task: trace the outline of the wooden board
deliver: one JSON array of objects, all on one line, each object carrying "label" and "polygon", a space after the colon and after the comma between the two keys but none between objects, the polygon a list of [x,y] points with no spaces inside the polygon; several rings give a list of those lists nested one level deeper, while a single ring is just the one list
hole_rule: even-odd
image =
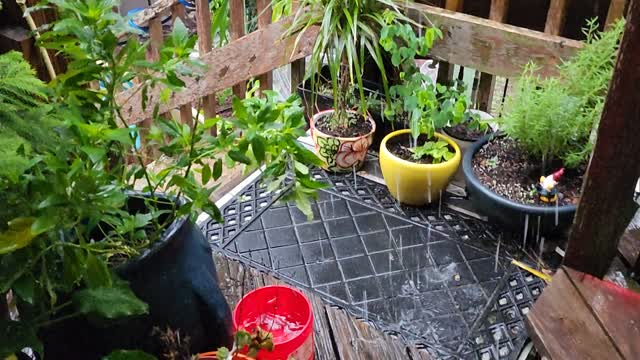
[{"label": "wooden board", "polygon": [[640,294],[627,292],[620,288],[615,287],[612,283],[600,280],[589,275],[565,267],[564,270],[573,284],[591,309],[601,326],[612,340],[613,344],[625,359],[637,359],[640,355]]},{"label": "wooden board", "polygon": [[[442,29],[445,34],[445,39],[434,44],[430,54],[436,58],[467,67],[473,68],[483,72],[505,77],[511,77],[518,76],[527,62],[534,61],[542,68],[540,72],[544,75],[552,75],[557,73],[556,66],[560,60],[569,58],[582,46],[581,42],[505,24],[500,24],[489,20],[450,11],[422,4],[411,4],[407,6],[422,13],[431,21]],[[411,16],[415,18],[415,11],[411,11]]]},{"label": "wooden board", "polygon": [[[314,41],[317,34],[317,28],[311,28],[301,36],[298,46],[294,51],[295,36],[282,39],[282,35],[286,30],[286,22],[281,21],[245,36],[224,47],[215,49],[200,58],[208,66],[205,72],[201,77],[185,79],[186,86],[183,91],[172,94],[168,104],[160,103],[160,113],[194,102],[199,98],[227,88],[239,82],[264,73],[303,57],[310,53]],[[136,123],[143,119],[152,115],[155,104],[159,102],[160,89],[156,88],[149,91],[149,98],[146,108],[142,108],[141,95],[139,90],[140,84],[118,95],[117,101],[123,107],[123,115],[132,123]]]},{"label": "wooden board", "polygon": [[640,173],[640,141],[636,138],[640,131],[640,92],[637,87],[640,82],[640,20],[640,1],[631,1],[629,8],[625,30],[622,39],[614,72],[600,121],[595,147],[585,176],[581,199],[577,209],[565,256],[565,264],[577,270],[600,277],[604,276],[617,252],[617,244],[639,206],[632,198]]},{"label": "wooden board", "polygon": [[551,283],[543,292],[532,308],[526,319],[527,328],[537,350],[549,359],[614,360],[623,359],[609,337],[600,325],[564,271],[560,270],[556,273]]},{"label": "wooden board", "polygon": [[[430,358],[426,351],[406,344],[401,340],[380,332],[368,323],[354,317],[344,310],[324,303],[318,295],[304,289],[300,289],[311,302],[314,315],[314,329],[315,359],[320,360],[351,359],[392,360],[429,360]],[[218,273],[219,285],[231,308],[235,307],[244,294],[260,286],[286,283],[272,276],[227,257],[220,251],[214,250],[213,257]]]}]

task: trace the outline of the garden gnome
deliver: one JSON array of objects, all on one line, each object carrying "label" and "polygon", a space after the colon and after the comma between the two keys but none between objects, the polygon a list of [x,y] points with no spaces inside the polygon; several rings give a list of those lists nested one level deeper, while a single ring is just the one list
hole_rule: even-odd
[{"label": "garden gnome", "polygon": [[540,200],[544,202],[553,202],[557,201],[557,195],[558,191],[556,187],[561,177],[564,173],[564,168],[562,168],[548,176],[541,176],[539,182],[536,187]]}]

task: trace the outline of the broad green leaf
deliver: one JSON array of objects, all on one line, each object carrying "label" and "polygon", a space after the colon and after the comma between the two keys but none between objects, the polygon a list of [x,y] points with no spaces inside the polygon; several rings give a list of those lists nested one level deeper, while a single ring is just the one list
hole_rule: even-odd
[{"label": "broad green leaf", "polygon": [[35,222],[34,218],[29,217],[27,218],[18,218],[14,219],[8,223],[8,229],[0,234],[0,255],[9,253],[29,245],[38,234],[34,233],[32,227]]},{"label": "broad green leaf", "polygon": [[202,185],[206,185],[211,180],[212,174],[211,167],[207,164],[206,163],[202,165]]},{"label": "broad green leaf", "polygon": [[108,287],[88,288],[77,291],[73,294],[72,300],[78,311],[86,315],[90,315],[108,319],[115,319],[123,317],[140,315],[148,313],[148,305],[140,300],[124,283],[116,287]]},{"label": "broad green leaf", "polygon": [[139,213],[134,215],[134,224],[135,228],[141,228],[145,226],[150,223],[154,216],[150,213],[142,214],[143,213]]},{"label": "broad green leaf", "polygon": [[84,146],[80,148],[83,150],[82,151],[86,153],[90,160],[95,163],[102,161],[106,154],[106,148],[93,146]]},{"label": "broad green leaf", "polygon": [[260,164],[264,161],[265,157],[265,141],[263,137],[259,135],[255,135],[251,143],[253,154],[257,162]]},{"label": "broad green leaf", "polygon": [[228,152],[228,154],[230,158],[237,162],[243,163],[248,165],[251,164],[251,160],[248,156],[241,152],[237,150],[233,150]]},{"label": "broad green leaf", "polygon": [[133,145],[132,132],[135,133],[136,131],[135,129],[127,128],[120,128],[116,129],[111,129],[106,132],[106,139],[116,141],[126,145]]},{"label": "broad green leaf", "polygon": [[16,281],[14,283],[12,288],[20,298],[30,304],[33,304],[34,298],[35,280],[32,275],[26,274],[21,277]]},{"label": "broad green leaf", "polygon": [[156,360],[157,358],[152,355],[139,350],[115,350],[108,355],[102,358],[102,360]]},{"label": "broad green leaf", "polygon": [[219,179],[222,174],[222,167],[223,163],[222,159],[217,159],[213,166],[213,170],[212,175],[213,179],[215,180]]},{"label": "broad green leaf", "polygon": [[110,271],[106,263],[91,253],[88,253],[86,260],[86,272],[84,278],[85,282],[89,288],[97,288],[108,287],[112,286],[112,279]]},{"label": "broad green leaf", "polygon": [[251,343],[251,334],[243,329],[239,329],[236,333],[235,338],[235,345],[239,348],[241,349],[247,346]]},{"label": "broad green leaf", "polygon": [[83,250],[78,248],[69,246],[65,246],[63,252],[64,256],[63,263],[63,277],[65,284],[71,289],[77,281],[81,279],[84,274],[85,268],[85,258]]}]

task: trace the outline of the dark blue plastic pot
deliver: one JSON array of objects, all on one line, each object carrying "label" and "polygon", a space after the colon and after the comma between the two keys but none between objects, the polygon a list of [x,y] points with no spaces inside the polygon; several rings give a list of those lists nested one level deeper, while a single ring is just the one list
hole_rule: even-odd
[{"label": "dark blue plastic pot", "polygon": [[462,166],[465,180],[467,193],[475,208],[484,215],[488,216],[490,221],[495,222],[514,231],[523,231],[526,222],[529,234],[536,236],[539,220],[540,222],[540,236],[566,232],[572,224],[577,206],[573,205],[566,205],[557,207],[547,206],[524,205],[501,196],[484,186],[474,173],[472,164],[472,160],[477,151],[495,136],[501,136],[497,134],[488,134],[472,144],[464,154]]},{"label": "dark blue plastic pot", "polygon": [[[161,238],[138,257],[115,269],[116,273],[128,282],[135,294],[149,305],[149,314],[132,319],[117,320],[110,323],[96,323],[84,318],[71,319],[45,329],[41,334],[45,347],[45,359],[98,359],[115,349],[140,349],[162,358],[164,349],[153,328],[179,330],[181,340],[189,339],[191,353],[214,350],[221,346],[230,346],[232,342],[232,322],[230,309],[219,287],[211,249],[202,232],[186,217],[181,217],[172,222]],[[128,210],[134,214],[144,203],[143,199],[131,197]]]}]

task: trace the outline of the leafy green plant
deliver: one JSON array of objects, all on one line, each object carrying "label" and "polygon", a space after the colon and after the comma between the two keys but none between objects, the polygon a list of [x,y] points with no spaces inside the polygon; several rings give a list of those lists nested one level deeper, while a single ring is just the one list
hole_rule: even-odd
[{"label": "leafy green plant", "polygon": [[[272,92],[259,99],[250,93],[246,100],[233,100],[234,115],[230,120],[218,117],[201,120],[199,115],[189,124],[159,115],[157,103],[149,127],[129,126],[131,120],[122,116],[123,104],[116,99],[124,84],[136,78],[138,85],[133,91],[141,96],[144,108],[151,92],[158,89],[161,101],[168,101],[174,91],[183,90],[187,77],[200,75],[203,64],[189,58],[196,41],[178,19],[161,49],[159,61],[147,61],[145,57],[149,43],[140,41],[124,19],[111,10],[118,2],[111,0],[50,0],[41,6],[54,6],[61,19],[42,35],[40,45],[56,50],[69,59],[68,70],[46,87],[36,79],[32,70],[15,54],[0,56],[0,142],[13,144],[3,149],[16,165],[0,169],[0,197],[4,205],[0,213],[0,295],[12,291],[20,320],[0,319],[0,359],[27,346],[43,353],[37,336],[38,330],[70,318],[89,316],[95,322],[145,314],[149,309],[111,269],[135,257],[161,237],[167,225],[183,215],[193,218],[202,210],[220,221],[220,212],[210,198],[225,166],[264,166],[270,189],[282,188],[286,177],[290,177],[288,198],[297,202],[306,214],[311,215],[309,200],[322,185],[311,179],[307,165],[320,163],[314,154],[294,140],[304,133],[303,111],[296,97],[279,104]],[[163,159],[161,167],[148,166],[152,159],[146,149],[135,145],[139,139],[156,150]],[[144,203],[144,210],[131,214],[126,207],[131,198]],[[121,34],[131,35],[125,45],[117,45]],[[212,128],[218,128],[218,137],[210,136]]]},{"label": "leafy green plant", "polygon": [[[258,352],[262,350],[272,351],[274,347],[273,339],[273,335],[267,331],[262,329],[258,325],[251,333],[243,329],[240,329],[236,332],[233,347],[234,348],[230,350],[225,347],[222,347],[217,350],[215,357],[211,357],[212,359],[225,360],[233,360],[235,355],[239,354],[245,347],[248,349],[247,356],[254,359],[257,358]],[[206,355],[200,358],[209,359]]]},{"label": "leafy green plant", "polygon": [[[441,140],[433,141],[435,130],[454,125],[468,118],[467,107],[467,101],[464,95],[464,89],[460,86],[447,87],[443,85],[434,83],[431,78],[420,72],[415,63],[416,55],[425,56],[436,40],[442,38],[442,32],[435,27],[427,28],[423,37],[418,37],[411,26],[387,21],[386,26],[382,29],[380,42],[384,49],[390,54],[393,65],[399,68],[401,83],[390,87],[391,100],[385,108],[385,117],[408,120],[411,131],[413,156],[416,160],[427,156],[431,156],[433,162],[437,163],[451,159],[454,154],[449,151],[447,142]],[[422,133],[428,138],[422,145],[418,145],[418,139]]]},{"label": "leafy green plant", "polygon": [[516,140],[527,152],[541,160],[544,168],[554,160],[561,160],[566,167],[575,168],[584,162],[591,152],[595,139],[596,131],[615,64],[616,53],[624,27],[624,19],[614,23],[608,31],[598,33],[598,26],[594,19],[588,22],[587,27],[583,30],[586,36],[585,46],[577,52],[574,57],[560,65],[556,77],[544,78],[538,75],[538,68],[532,63],[527,65],[518,81],[514,95],[507,100],[502,116],[498,121],[501,129],[510,137]]},{"label": "leafy green plant", "polygon": [[[330,77],[335,111],[329,122],[331,129],[346,128],[358,119],[349,114],[349,98],[354,95],[352,89],[355,84],[359,93],[360,105],[359,110],[366,116],[367,106],[363,83],[363,66],[367,57],[374,61],[381,73],[385,93],[388,92],[388,83],[383,60],[383,54],[379,43],[381,30],[389,22],[395,24],[407,23],[415,24],[403,14],[396,3],[390,0],[302,0],[297,3],[298,7],[291,24],[284,36],[290,36],[298,33],[296,45],[302,33],[314,25],[319,25],[319,33],[309,60],[307,70],[307,77],[311,79],[311,86],[313,94],[312,103],[316,102],[316,94],[320,83],[319,78],[322,67],[327,63],[330,71]],[[280,9],[290,9],[292,0],[276,0],[273,7]]]}]

